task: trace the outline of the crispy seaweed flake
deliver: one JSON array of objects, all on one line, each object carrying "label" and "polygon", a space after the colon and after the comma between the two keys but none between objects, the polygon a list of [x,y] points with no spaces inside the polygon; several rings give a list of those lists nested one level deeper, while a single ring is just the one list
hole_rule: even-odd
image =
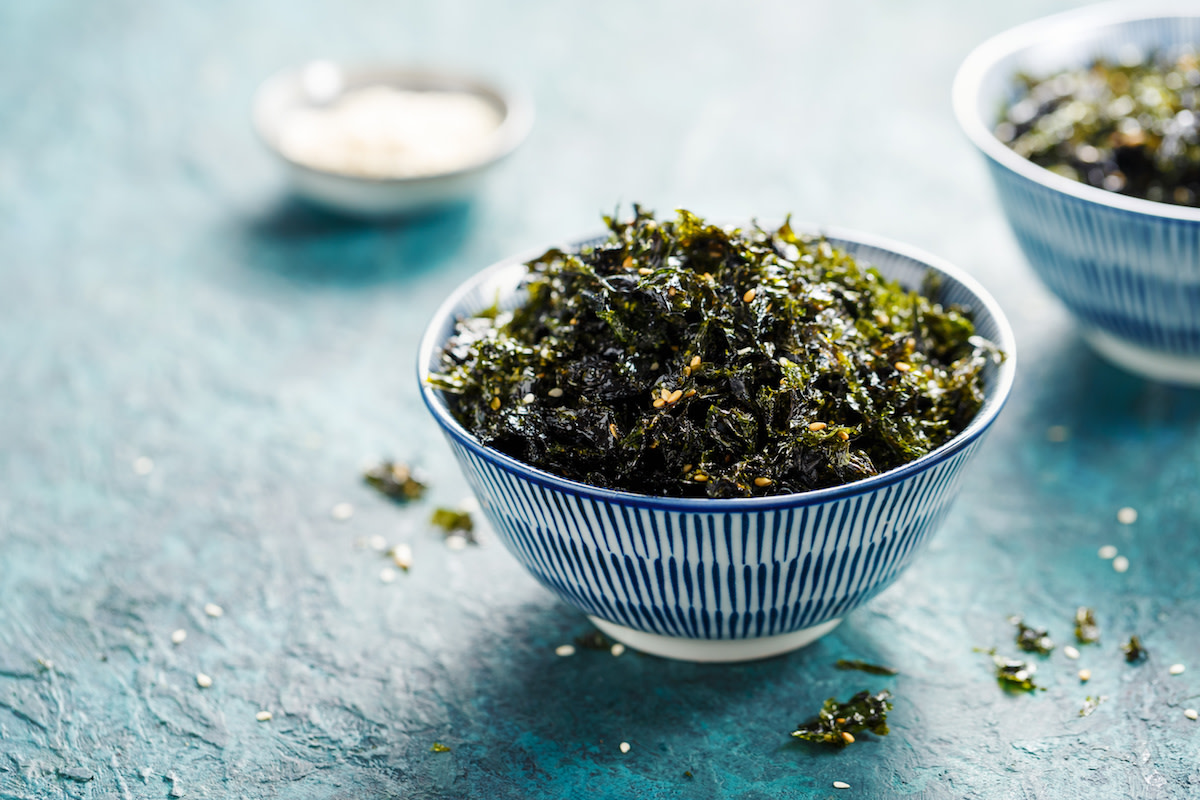
[{"label": "crispy seaweed flake", "polygon": [[1055,644],[1046,630],[1036,628],[1026,625],[1020,617],[1011,617],[1011,621],[1017,628],[1015,642],[1018,648],[1025,652],[1033,652],[1043,655],[1047,655],[1053,651]]},{"label": "crispy seaweed flake", "polygon": [[1079,717],[1086,717],[1093,713],[1103,701],[1107,699],[1105,696],[1087,696],[1079,712]]},{"label": "crispy seaweed flake", "polygon": [[523,306],[461,320],[429,382],[443,391],[453,415],[484,444],[554,474],[602,487],[661,496],[741,497],[791,493],[844,484],[884,472],[933,451],[965,428],[982,406],[984,368],[1004,355],[976,333],[969,309],[939,303],[936,281],[920,292],[908,290],[823,239],[797,235],[786,222],[777,229],[719,227],[681,209],[674,220],[661,221],[636,205],[631,222],[607,218],[608,240],[577,253],[553,249],[528,263]]},{"label": "crispy seaweed flake", "polygon": [[588,633],[575,637],[574,642],[578,648],[588,650],[600,650],[607,651],[611,650],[614,641],[598,630],[594,629]]},{"label": "crispy seaweed flake", "polygon": [[1032,691],[1040,689],[1032,679],[1037,667],[1035,663],[997,655],[993,650],[992,655],[996,678],[1001,687],[1008,691]]},{"label": "crispy seaweed flake", "polygon": [[1125,660],[1131,664],[1137,664],[1146,660],[1148,656],[1148,652],[1141,643],[1140,638],[1136,635],[1132,635],[1127,643],[1123,644],[1121,648],[1125,654]]},{"label": "crispy seaweed flake", "polygon": [[840,659],[835,664],[836,668],[840,670],[859,670],[870,674],[884,676],[894,676],[898,674],[898,670],[890,667],[874,664],[861,660],[854,660]]},{"label": "crispy seaweed flake", "polygon": [[461,533],[470,543],[475,543],[473,518],[468,511],[439,507],[432,514],[431,523],[442,531],[443,535],[448,536]]},{"label": "crispy seaweed flake", "polygon": [[1091,644],[1100,641],[1100,632],[1092,609],[1087,607],[1079,607],[1075,614],[1075,624],[1074,631],[1077,642],[1081,644]]},{"label": "crispy seaweed flake", "polygon": [[843,747],[856,741],[856,734],[866,731],[882,736],[887,735],[889,731],[886,721],[887,713],[891,709],[890,694],[886,689],[874,695],[865,690],[857,693],[844,703],[840,703],[834,698],[827,699],[816,717],[799,725],[791,735],[799,739],[839,747]]},{"label": "crispy seaweed flake", "polygon": [[389,461],[385,461],[364,471],[364,481],[387,497],[402,503],[422,498],[427,486],[415,478],[410,467],[406,464]]}]

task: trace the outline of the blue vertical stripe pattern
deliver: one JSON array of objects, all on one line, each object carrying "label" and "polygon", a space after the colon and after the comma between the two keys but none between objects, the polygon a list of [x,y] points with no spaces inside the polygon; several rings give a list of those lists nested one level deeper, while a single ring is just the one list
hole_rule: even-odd
[{"label": "blue vertical stripe pattern", "polygon": [[[554,476],[484,447],[452,417],[441,395],[427,380],[457,319],[493,304],[518,305],[525,263],[544,249],[501,262],[468,282],[437,311],[422,341],[418,369],[424,400],[445,433],[460,466],[501,542],[537,580],[568,604],[601,619],[647,633],[707,640],[738,640],[790,633],[841,617],[869,600],[895,580],[943,519],[953,501],[964,464],[971,458],[1009,393],[1015,368],[1013,334],[993,300],[967,276],[931,257],[899,245],[845,232],[815,231],[906,286],[919,286],[931,270],[940,276],[939,301],[967,306],[974,312],[977,332],[1005,350],[1008,359],[985,368],[985,404],[967,429],[937,451],[884,474],[841,487],[785,496],[723,500],[654,497],[599,489]],[[583,247],[595,240],[583,240],[567,246]]]}]

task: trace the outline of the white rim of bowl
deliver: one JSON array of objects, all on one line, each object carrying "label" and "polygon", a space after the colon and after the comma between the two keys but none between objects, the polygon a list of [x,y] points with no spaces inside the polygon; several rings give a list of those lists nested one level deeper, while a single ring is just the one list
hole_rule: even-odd
[{"label": "white rim of bowl", "polygon": [[567,250],[606,238],[607,231],[529,250],[502,260],[468,278],[440,304],[427,325],[418,348],[417,372],[423,401],[445,430],[466,446],[536,482],[574,493],[629,505],[684,511],[718,512],[749,508],[764,509],[788,506],[813,505],[891,485],[948,458],[979,438],[993,423],[1010,396],[1016,369],[1016,342],[1011,326],[996,300],[974,278],[949,262],[909,245],[878,236],[830,226],[790,223],[797,234],[815,235],[890,252],[947,275],[969,291],[978,306],[984,308],[998,329],[994,342],[1005,354],[1005,360],[996,367],[996,384],[988,387],[983,405],[966,428],[943,445],[921,457],[874,476],[838,486],[797,493],[747,498],[706,498],[658,496],[597,487],[550,473],[483,444],[454,418],[447,405],[438,397],[439,390],[429,384],[429,366],[435,351],[445,344],[435,327],[450,318],[464,296],[493,275],[535,259],[554,246]]},{"label": "white rim of bowl", "polygon": [[[528,92],[496,81],[465,73],[433,67],[390,65],[383,63],[338,63],[317,59],[301,65],[280,70],[264,80],[255,93],[252,114],[255,131],[262,142],[278,157],[293,167],[317,175],[364,183],[387,185],[409,185],[442,180],[479,171],[507,157],[526,139],[533,126],[535,116],[534,103]],[[428,86],[442,85],[447,90],[460,91],[498,98],[504,107],[504,115],[499,126],[488,136],[493,141],[487,156],[482,160],[456,170],[409,177],[371,177],[319,169],[291,158],[281,151],[278,144],[278,118],[267,113],[267,102],[309,67],[319,63],[330,63],[335,65],[352,86],[363,76],[376,76],[375,84],[403,88],[407,85]]]},{"label": "white rim of bowl", "polygon": [[1040,18],[1009,29],[986,40],[969,53],[957,72],[952,88],[952,105],[960,125],[970,139],[985,155],[1011,171],[1034,182],[1084,201],[1135,214],[1196,222],[1200,222],[1200,209],[1138,198],[1094,187],[1056,174],[1019,155],[999,140],[979,113],[978,100],[981,85],[1000,61],[1030,47],[1058,39],[1078,37],[1097,27],[1141,20],[1200,17],[1200,4],[1186,0],[1150,0],[1143,2],[1117,0]]}]

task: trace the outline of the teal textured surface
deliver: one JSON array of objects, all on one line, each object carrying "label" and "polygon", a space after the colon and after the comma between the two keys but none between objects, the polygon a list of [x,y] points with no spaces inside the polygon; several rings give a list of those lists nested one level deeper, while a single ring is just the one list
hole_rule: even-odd
[{"label": "teal textured surface", "polygon": [[[1182,714],[1200,700],[1200,394],[1143,382],[1097,360],[1019,254],[977,155],[955,126],[948,97],[955,68],[974,43],[1005,27],[1073,4],[1031,0],[973,6],[932,0],[909,3],[595,4],[446,2],[74,3],[10,2],[0,12],[0,701],[0,798],[541,798],[578,796],[660,798],[1185,798],[1200,795],[1200,725]],[[752,665],[708,666],[592,651],[554,654],[591,626],[530,579],[487,530],[479,547],[451,551],[427,522],[433,506],[459,504],[468,490],[413,381],[417,340],[435,306],[465,277],[513,251],[597,229],[598,215],[635,200],[663,213],[678,205],[721,219],[794,217],[904,240],[971,271],[1010,314],[1022,358],[1013,397],[969,471],[947,523],[898,582],[809,649]],[[318,56],[452,64],[528,85],[540,112],[529,142],[500,167],[475,204],[399,225],[363,225],[323,215],[289,200],[277,167],[250,132],[249,105],[256,84],[277,69]],[[815,751],[787,735],[825,700],[864,688],[893,690],[892,733],[837,752]],[[1048,628],[1060,646],[1038,669],[1045,693],[1004,695],[979,647],[1013,652],[1011,613]],[[431,479],[429,499],[400,508],[360,483],[361,466],[386,455],[418,463]],[[1062,655],[1077,604],[1095,606],[1104,638],[1073,662]],[[413,546],[413,568],[385,583],[371,537]],[[899,668],[894,679],[834,670],[837,658],[863,658]],[[1146,664],[1127,666],[1117,644],[1137,632],[1152,654]],[[1130,559],[1124,574],[1096,555],[1108,543]],[[1086,696],[1106,698],[1091,716],[1078,715]],[[1133,525],[1116,521],[1122,506],[1139,510]],[[351,519],[333,519],[336,504],[353,504]]]}]

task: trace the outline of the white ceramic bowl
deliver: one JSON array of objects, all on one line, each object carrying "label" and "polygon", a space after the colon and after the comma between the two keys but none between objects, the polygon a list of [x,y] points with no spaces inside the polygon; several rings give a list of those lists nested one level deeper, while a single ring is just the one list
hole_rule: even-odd
[{"label": "white ceramic bowl", "polygon": [[[943,520],[957,492],[963,470],[1008,397],[1015,371],[1015,344],[1010,327],[996,303],[974,280],[953,266],[908,247],[851,232],[825,230],[829,241],[908,287],[919,287],[930,270],[941,278],[938,300],[972,308],[977,331],[1008,354],[1006,361],[986,367],[984,404],[967,428],[937,450],[878,476],[841,486],[790,495],[728,499],[657,497],[599,488],[553,475],[485,446],[455,419],[442,394],[428,381],[458,320],[496,304],[510,308],[520,305],[525,264],[546,248],[502,261],[468,280],[436,311],[419,346],[418,375],[423,399],[445,434],[482,509],[505,546],[535,578],[569,604],[584,611],[602,631],[632,647],[658,655],[696,661],[736,661],[766,657],[801,647],[830,631],[846,615],[895,581]],[[569,249],[596,243],[607,237],[588,237],[563,246]]]},{"label": "white ceramic bowl", "polygon": [[1016,72],[1038,76],[1085,66],[1098,56],[1117,61],[1130,46],[1146,54],[1158,49],[1168,53],[1184,45],[1200,49],[1200,3],[1175,0],[1142,2],[1103,3],[1037,20],[1003,32],[977,47],[963,63],[954,82],[953,101],[958,122],[985,158],[1010,226],[1035,272],[1072,313],[1086,339],[1099,353],[1125,369],[1152,379],[1200,385],[1200,209],[1147,200],[1104,190],[1057,175],[1016,154],[992,133],[1005,103],[1014,99]]},{"label": "white ceramic bowl", "polygon": [[[354,216],[369,217],[405,215],[469,198],[479,187],[488,170],[525,140],[534,120],[533,104],[525,94],[483,79],[448,72],[381,65],[346,66],[327,61],[315,61],[300,67],[281,72],[266,80],[256,94],[253,111],[254,124],[261,139],[284,163],[296,193],[325,208]],[[353,90],[376,87],[423,92],[461,92],[475,95],[496,109],[501,122],[482,142],[477,158],[460,168],[415,177],[368,177],[314,167],[290,157],[280,149],[282,129],[294,110],[325,108]]]}]

